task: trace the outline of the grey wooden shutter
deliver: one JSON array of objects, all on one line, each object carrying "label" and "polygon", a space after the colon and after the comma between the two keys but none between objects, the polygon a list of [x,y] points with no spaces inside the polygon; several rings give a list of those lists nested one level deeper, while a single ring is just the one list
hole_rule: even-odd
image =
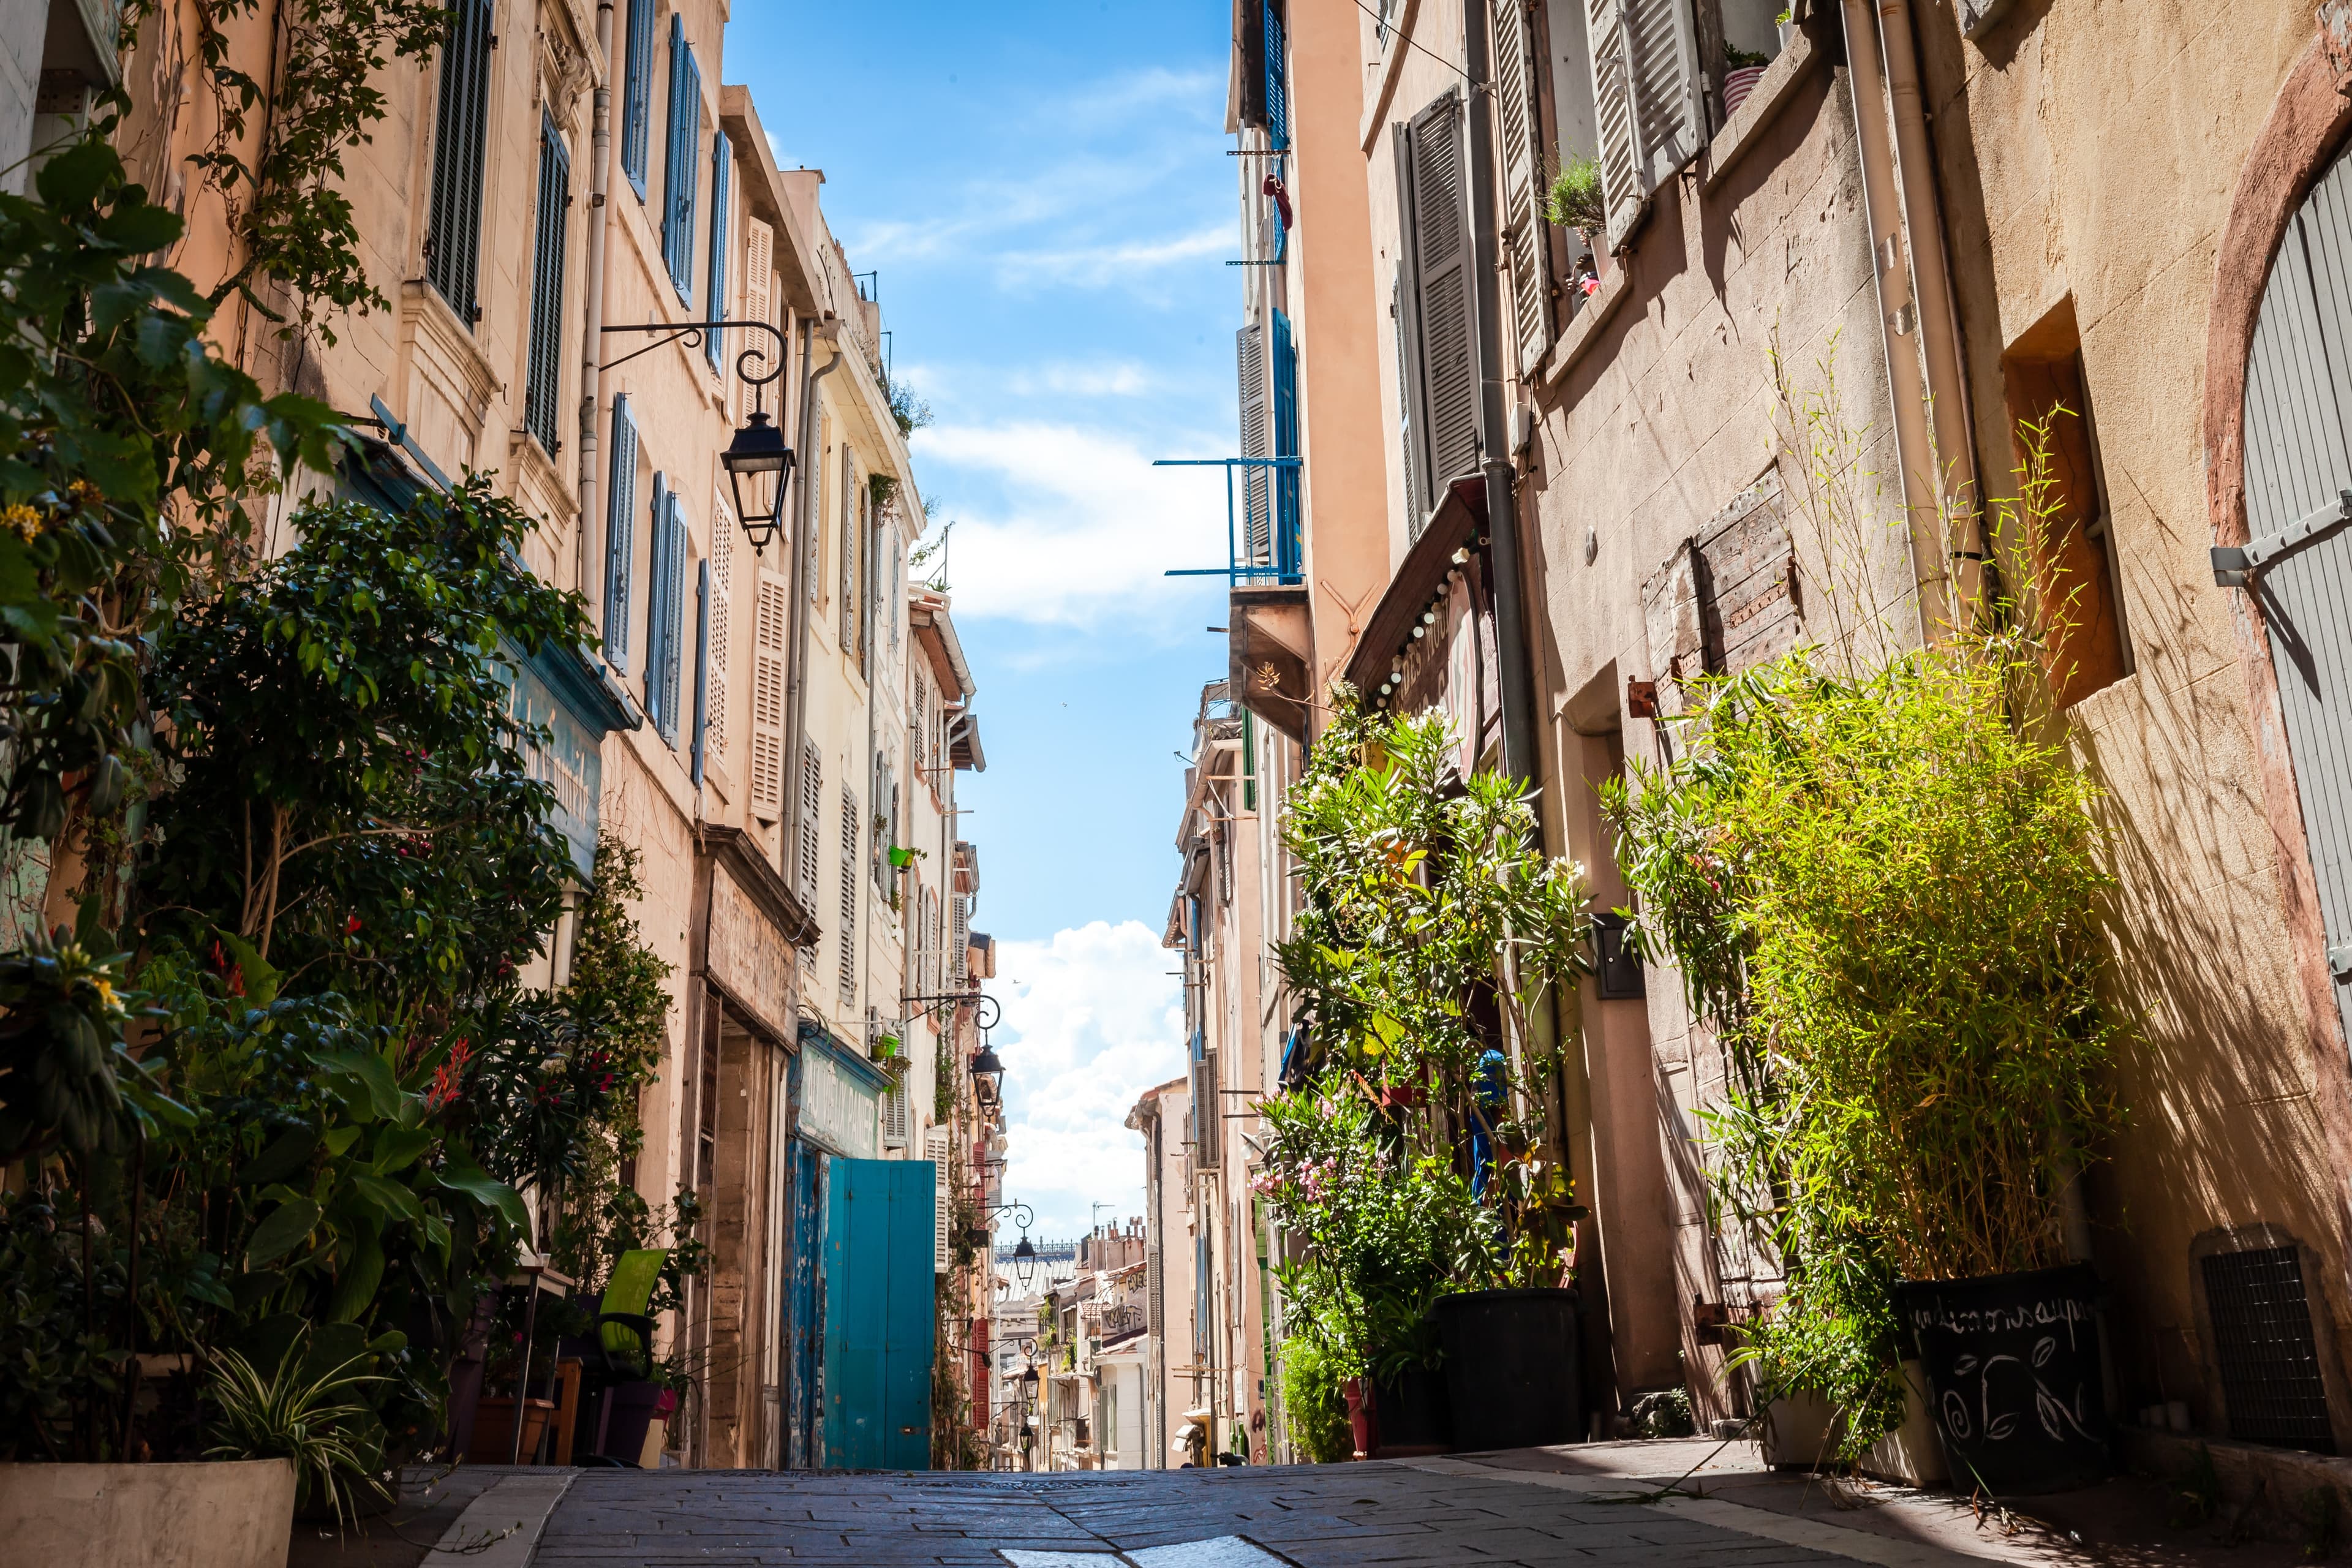
[{"label": "grey wooden shutter", "polygon": [[662,664],[662,736],[674,749],[678,742],[681,717],[681,683],[687,532],[678,492],[673,489],[666,497],[664,575],[666,591],[664,613],[664,657]]},{"label": "grey wooden shutter", "polygon": [[821,751],[814,742],[803,742],[801,767],[802,803],[797,853],[797,880],[804,908],[814,914],[817,891],[819,858],[817,847],[823,812],[823,770]]},{"label": "grey wooden shutter", "polygon": [[1409,232],[1414,282],[1414,319],[1419,339],[1421,428],[1429,468],[1427,494],[1433,504],[1447,481],[1479,467],[1480,389],[1475,333],[1475,273],[1466,197],[1464,121],[1460,98],[1451,90],[1416,115],[1408,128]]},{"label": "grey wooden shutter", "polygon": [[1494,0],[1494,73],[1501,155],[1504,259],[1510,281],[1512,331],[1522,377],[1532,381],[1550,343],[1549,245],[1543,212],[1543,161],[1533,32],[1524,0]]},{"label": "grey wooden shutter", "polygon": [[563,308],[570,195],[568,150],[555,123],[543,111],[535,233],[531,322],[525,393],[525,426],[551,457],[561,450],[557,421],[562,366]]},{"label": "grey wooden shutter", "polygon": [[841,798],[840,936],[838,946],[838,994],[843,1006],[855,1005],[856,988],[857,925],[859,904],[857,859],[862,816],[856,793],[845,785]]},{"label": "grey wooden shutter", "polygon": [[[731,155],[730,140],[722,130],[714,136],[712,166],[713,179],[706,317],[712,321],[727,320],[731,182]],[[724,331],[713,330],[706,334],[706,356],[714,372],[722,368]]]},{"label": "grey wooden shutter", "polygon": [[700,789],[706,778],[711,588],[709,565],[707,560],[699,564],[697,574],[694,702],[690,758],[690,777],[695,786]]},{"label": "grey wooden shutter", "polygon": [[436,108],[431,205],[425,251],[426,278],[460,321],[470,326],[480,320],[478,280],[483,195],[482,182],[492,45],[492,0],[455,0],[451,26],[444,49]]},{"label": "grey wooden shutter", "polygon": [[[2245,498],[2249,535],[2256,540],[2285,530],[2351,491],[2352,488],[2352,157],[2338,157],[2292,219],[2265,287],[2248,363],[2244,412]],[[2267,630],[2342,1028],[2352,1035],[2352,531],[2347,530],[2264,568],[2250,595]]]},{"label": "grey wooden shutter", "polygon": [[1586,5],[1587,38],[1594,89],[1598,149],[1597,154],[1607,218],[1607,243],[1613,249],[1622,246],[1642,212],[1649,188],[1644,182],[1645,156],[1640,141],[1642,125],[1635,110],[1623,16],[1625,0],[1580,0]]},{"label": "grey wooden shutter", "polygon": [[782,811],[784,779],[784,722],[788,651],[789,589],[785,580],[762,571],[759,575],[755,610],[754,661],[752,677],[750,783],[752,808],[772,817]]},{"label": "grey wooden shutter", "polygon": [[1588,45],[1592,63],[1603,192],[1608,216],[1608,243],[1615,249],[1627,241],[1652,192],[1696,155],[1705,129],[1695,25],[1688,0],[1586,0]]},{"label": "grey wooden shutter", "polygon": [[1426,524],[1425,470],[1421,450],[1413,390],[1419,381],[1404,273],[1402,266],[1392,279],[1391,307],[1396,363],[1397,425],[1404,478],[1404,499],[1409,538],[1417,540]]},{"label": "grey wooden shutter", "polygon": [[664,615],[666,590],[667,492],[666,474],[656,469],[653,477],[647,519],[649,526],[648,574],[646,595],[646,625],[644,700],[647,714],[660,733],[662,723],[662,668],[666,654]]},{"label": "grey wooden shutter", "polygon": [[673,282],[682,302],[691,303],[695,236],[694,222],[698,193],[700,111],[699,71],[691,47],[685,39],[682,17],[673,12],[670,43],[671,63],[664,195],[663,251]]},{"label": "grey wooden shutter", "polygon": [[854,455],[845,446],[842,452],[841,527],[839,531],[840,610],[840,646],[844,655],[853,654],[859,647],[858,628],[860,605],[858,574],[864,551],[862,519]]},{"label": "grey wooden shutter", "polygon": [[636,512],[636,486],[640,443],[625,394],[614,397],[612,419],[612,457],[605,544],[604,652],[608,664],[624,676],[630,668],[630,617],[634,595],[634,527]]},{"label": "grey wooden shutter", "polygon": [[620,147],[622,167],[641,202],[646,198],[648,161],[651,82],[653,73],[656,17],[655,0],[628,0]]},{"label": "grey wooden shutter", "polygon": [[[1262,324],[1254,322],[1237,331],[1236,347],[1240,416],[1239,421],[1240,456],[1254,458],[1268,458],[1272,451],[1268,374]],[[1249,563],[1255,566],[1271,563],[1271,490],[1268,469],[1256,466],[1244,467],[1241,482],[1243,507],[1242,542]]]}]

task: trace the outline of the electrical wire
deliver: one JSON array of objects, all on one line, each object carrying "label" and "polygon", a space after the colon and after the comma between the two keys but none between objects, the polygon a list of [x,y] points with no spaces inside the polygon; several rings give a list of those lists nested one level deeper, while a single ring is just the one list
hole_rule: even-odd
[{"label": "electrical wire", "polygon": [[[1398,35],[1409,47],[1418,50],[1432,59],[1460,76],[1474,92],[1491,93],[1491,88],[1475,81],[1458,66],[1432,51],[1398,29]],[[1364,0],[1355,0],[1358,8],[1374,19],[1377,24],[1387,26],[1379,14]]]}]

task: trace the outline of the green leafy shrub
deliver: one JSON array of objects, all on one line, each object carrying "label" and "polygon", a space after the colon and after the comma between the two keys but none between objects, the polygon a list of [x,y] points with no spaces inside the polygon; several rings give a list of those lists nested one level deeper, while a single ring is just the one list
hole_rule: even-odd
[{"label": "green leafy shrub", "polygon": [[1287,1338],[1281,1346],[1280,1360],[1285,1421],[1292,1445],[1314,1463],[1342,1462],[1353,1456],[1353,1439],[1341,1385],[1345,1378],[1335,1358],[1311,1335],[1300,1333]]},{"label": "green leafy shrub", "polygon": [[1588,157],[1570,160],[1554,175],[1546,195],[1546,216],[1553,224],[1580,230],[1590,236],[1598,236],[1605,230],[1607,223],[1606,205],[1598,159]]}]

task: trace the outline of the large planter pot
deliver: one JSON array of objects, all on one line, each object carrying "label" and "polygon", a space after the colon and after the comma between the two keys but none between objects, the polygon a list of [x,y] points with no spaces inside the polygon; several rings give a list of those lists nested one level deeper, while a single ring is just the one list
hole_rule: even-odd
[{"label": "large planter pot", "polygon": [[649,1431],[655,1420],[666,1420],[675,1408],[676,1395],[665,1385],[641,1381],[614,1384],[599,1395],[603,1403],[597,1415],[599,1432],[595,1453],[634,1467],[639,1466]]},{"label": "large planter pot", "polygon": [[[1914,1487],[1941,1484],[1948,1477],[1945,1456],[1936,1432],[1924,1370],[1916,1360],[1906,1360],[1900,1364],[1906,1387],[1906,1416],[1901,1426],[1874,1442],[1853,1467],[1862,1474]],[[1827,1400],[1816,1392],[1805,1391],[1772,1402],[1766,1409],[1759,1435],[1764,1463],[1772,1468],[1811,1470],[1838,1468],[1843,1422]]]},{"label": "large planter pot", "polygon": [[1935,1423],[1956,1487],[2006,1496],[2071,1489],[2105,1479],[2111,1467],[2095,1270],[2079,1263],[2055,1268],[1955,1281],[1903,1281],[1895,1289],[1900,1331],[1915,1340],[1933,1399]]},{"label": "large planter pot", "polygon": [[0,1464],[0,1537],[5,1560],[52,1568],[285,1568],[289,1542],[296,1489],[295,1468],[285,1458],[251,1461],[131,1464]]},{"label": "large planter pot", "polygon": [[1372,1400],[1377,1420],[1377,1458],[1403,1458],[1448,1453],[1453,1446],[1451,1405],[1442,1370],[1409,1363],[1392,1377],[1372,1379]]},{"label": "large planter pot", "polygon": [[1575,1290],[1558,1289],[1475,1291],[1443,1297],[1435,1302],[1454,1445],[1462,1450],[1477,1451],[1574,1442],[1580,1435],[1582,1421]]},{"label": "large planter pot", "polygon": [[541,1398],[526,1398],[519,1460],[514,1442],[515,1399],[509,1395],[487,1395],[480,1398],[467,1458],[470,1463],[504,1465],[533,1462],[549,1419],[555,1408],[554,1402]]}]

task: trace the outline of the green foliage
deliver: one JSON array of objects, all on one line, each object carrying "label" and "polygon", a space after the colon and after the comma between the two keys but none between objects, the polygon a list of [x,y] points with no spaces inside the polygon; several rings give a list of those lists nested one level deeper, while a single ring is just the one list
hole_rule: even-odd
[{"label": "green foliage", "polygon": [[1280,1352],[1281,1382],[1285,1419],[1292,1445],[1314,1463],[1343,1462],[1351,1457],[1354,1446],[1342,1389],[1344,1378],[1334,1357],[1310,1335],[1297,1334],[1285,1341]]},{"label": "green foliage", "polygon": [[929,404],[916,395],[910,385],[885,375],[884,383],[892,416],[903,437],[909,437],[918,430],[934,423],[934,413]]},{"label": "green foliage", "polygon": [[213,1363],[207,1393],[215,1414],[208,1458],[236,1459],[286,1458],[294,1464],[299,1500],[326,1499],[341,1521],[349,1520],[358,1489],[383,1495],[386,1489],[371,1472],[372,1451],[364,1437],[356,1435],[373,1416],[365,1405],[349,1396],[348,1391],[379,1381],[364,1373],[368,1358],[362,1353],[320,1370],[314,1366],[307,1331],[288,1346],[273,1373],[266,1376],[236,1351],[221,1351]]},{"label": "green foliage", "polygon": [[1598,158],[1587,157],[1568,161],[1552,179],[1546,195],[1546,216],[1555,225],[1578,229],[1591,237],[1603,233],[1607,224],[1606,204]]}]

